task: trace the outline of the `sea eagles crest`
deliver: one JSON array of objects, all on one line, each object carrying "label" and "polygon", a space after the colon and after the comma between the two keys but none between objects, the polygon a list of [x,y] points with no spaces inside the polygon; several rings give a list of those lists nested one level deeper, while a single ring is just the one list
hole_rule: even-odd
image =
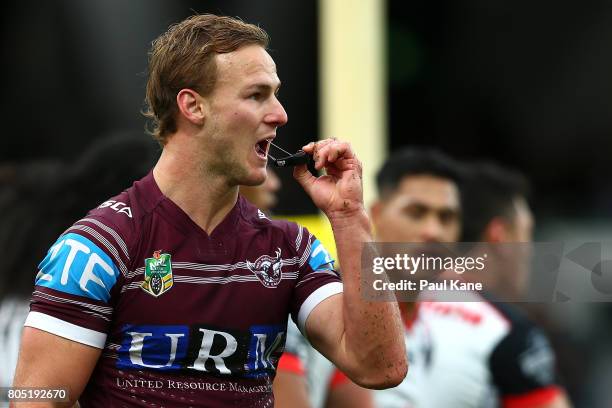
[{"label": "sea eagles crest", "polygon": [[250,271],[253,272],[264,286],[270,288],[277,287],[280,282],[282,274],[281,269],[282,264],[281,255],[281,250],[279,247],[276,251],[276,257],[272,257],[268,255],[261,255],[254,263],[247,261],[247,266]]},{"label": "sea eagles crest", "polygon": [[161,251],[155,251],[152,258],[145,259],[145,263],[144,280],[141,286],[144,291],[156,297],[157,297],[166,292],[173,286],[173,278],[170,254],[164,253],[162,255]]}]

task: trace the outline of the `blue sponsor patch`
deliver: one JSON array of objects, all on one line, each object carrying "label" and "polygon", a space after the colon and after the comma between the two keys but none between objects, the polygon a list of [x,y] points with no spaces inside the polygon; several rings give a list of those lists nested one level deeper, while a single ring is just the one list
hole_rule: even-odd
[{"label": "blue sponsor patch", "polygon": [[122,329],[124,337],[118,353],[117,369],[138,369],[177,370],[181,368],[187,354],[190,330],[189,326],[178,325],[174,326],[156,325],[125,325]]},{"label": "blue sponsor patch", "polygon": [[333,269],[334,265],[334,261],[328,251],[324,247],[322,243],[317,239],[312,243],[311,248],[311,252],[309,260],[309,264],[313,271],[317,271],[328,270]]},{"label": "blue sponsor patch", "polygon": [[231,375],[235,378],[241,377],[252,378],[272,376],[284,348],[286,325],[261,325],[251,326],[248,332],[243,332],[202,325],[142,325],[126,324],[121,327],[122,336],[116,367],[120,369],[140,370],[185,371],[207,372],[216,375]]},{"label": "blue sponsor patch", "polygon": [[285,340],[285,336],[286,326],[276,325],[259,325],[250,327],[251,336],[250,340],[246,366],[248,372],[247,377],[252,377],[269,376],[271,372],[274,372],[282,351]]},{"label": "blue sponsor patch", "polygon": [[39,266],[40,271],[36,278],[36,285],[53,289],[59,291],[100,301],[107,302],[110,297],[110,291],[119,276],[119,271],[109,256],[90,240],[78,234],[70,233],[60,237],[50,249]]}]

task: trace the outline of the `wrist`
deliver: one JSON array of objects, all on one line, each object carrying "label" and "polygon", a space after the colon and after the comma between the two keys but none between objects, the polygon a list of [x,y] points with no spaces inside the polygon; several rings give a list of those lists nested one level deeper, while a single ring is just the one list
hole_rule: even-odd
[{"label": "wrist", "polygon": [[359,225],[369,232],[371,231],[371,226],[369,217],[363,206],[359,205],[349,209],[340,211],[336,211],[328,213],[327,216],[334,231],[339,231],[348,228],[354,228]]}]

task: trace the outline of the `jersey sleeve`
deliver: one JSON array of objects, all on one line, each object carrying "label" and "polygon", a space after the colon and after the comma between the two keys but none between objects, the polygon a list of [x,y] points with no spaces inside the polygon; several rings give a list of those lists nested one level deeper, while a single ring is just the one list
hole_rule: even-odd
[{"label": "jersey sleeve", "polygon": [[291,310],[291,315],[301,332],[305,333],[305,323],[311,311],[321,302],[331,296],[342,292],[342,283],[339,275],[334,266],[335,261],[320,241],[302,226],[298,226],[297,236],[294,241],[299,261],[299,272],[298,279],[295,285]]},{"label": "jersey sleeve", "polygon": [[494,382],[498,390],[503,407],[509,408],[538,406],[550,402],[561,392],[561,388],[556,384],[555,356],[547,338],[541,330],[529,322],[521,322],[520,324],[514,325],[511,330],[500,342],[493,351],[490,358],[490,366]]},{"label": "jersey sleeve", "polygon": [[118,287],[117,282],[128,274],[129,256],[128,249],[124,239],[113,225],[101,217],[89,217],[79,221],[62,234],[51,247],[39,267],[29,313],[24,325],[39,329],[77,342],[103,349],[113,312],[113,301]]}]

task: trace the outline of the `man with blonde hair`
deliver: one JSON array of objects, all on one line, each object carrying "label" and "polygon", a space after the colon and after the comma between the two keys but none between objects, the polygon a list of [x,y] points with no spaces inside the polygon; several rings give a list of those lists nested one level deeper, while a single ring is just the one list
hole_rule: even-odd
[{"label": "man with blonde hair", "polygon": [[117,406],[273,406],[271,384],[282,348],[289,313],[314,346],[361,386],[383,388],[399,384],[408,371],[398,310],[396,304],[364,302],[359,293],[360,253],[363,242],[371,240],[370,223],[362,202],[361,164],[347,143],[331,139],[306,145],[303,151],[314,156],[316,170],[326,169],[326,176],[316,178],[304,164],[295,168],[294,176],[331,222],[343,271],[342,283],[326,250],[306,229],[290,222],[272,221],[238,195],[239,185],[260,185],[266,178],[267,151],[279,128],[288,118],[277,97],[280,82],[274,62],[266,51],[268,36],[261,28],[230,17],[197,14],[172,27],[152,44],[147,89],[148,116],[154,121],[153,134],[163,148],[160,159],[150,173],[127,190],[98,206],[61,235],[40,265],[29,316],[26,321],[14,386],[67,388],[69,405],[78,399],[82,406],[104,407]]}]

